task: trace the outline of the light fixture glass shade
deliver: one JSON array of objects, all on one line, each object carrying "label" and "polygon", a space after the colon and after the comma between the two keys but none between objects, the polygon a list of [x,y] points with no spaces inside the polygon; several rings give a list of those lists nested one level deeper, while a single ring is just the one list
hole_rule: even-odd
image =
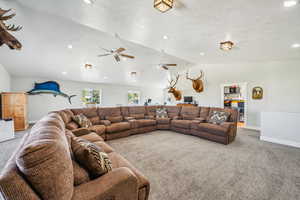
[{"label": "light fixture glass shade", "polygon": [[233,48],[234,44],[233,42],[229,41],[224,41],[226,42],[221,42],[220,45],[220,49],[226,51],[231,50]]},{"label": "light fixture glass shade", "polygon": [[161,12],[163,12],[163,13],[171,9],[172,9],[174,0],[154,0],[154,8],[155,8]]}]

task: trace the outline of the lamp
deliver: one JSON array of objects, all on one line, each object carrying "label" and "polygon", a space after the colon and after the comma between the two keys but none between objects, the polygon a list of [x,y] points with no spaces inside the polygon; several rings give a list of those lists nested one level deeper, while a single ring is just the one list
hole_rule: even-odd
[{"label": "lamp", "polygon": [[226,51],[231,50],[233,48],[234,44],[232,41],[224,41],[226,42],[221,42],[220,45],[220,49]]},{"label": "lamp", "polygon": [[173,8],[173,6],[174,0],[154,0],[154,8],[155,8],[161,12],[163,13]]}]

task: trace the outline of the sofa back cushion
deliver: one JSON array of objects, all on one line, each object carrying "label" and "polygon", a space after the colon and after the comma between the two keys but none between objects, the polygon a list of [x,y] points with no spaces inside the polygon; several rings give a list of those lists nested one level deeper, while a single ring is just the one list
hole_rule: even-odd
[{"label": "sofa back cushion", "polygon": [[129,116],[132,117],[134,117],[136,119],[143,119],[145,117],[146,113],[146,111],[145,106],[131,106],[133,107],[128,107],[129,112]]},{"label": "sofa back cushion", "polygon": [[161,106],[160,106],[145,106],[146,110],[146,115],[150,116],[154,116],[155,118],[156,114],[157,109],[161,108]]},{"label": "sofa back cushion", "polygon": [[129,115],[129,107],[127,106],[122,106],[121,109],[121,113],[123,117],[128,117]]},{"label": "sofa back cushion", "polygon": [[105,119],[110,121],[112,123],[118,123],[123,121],[123,117],[121,116],[106,116]]},{"label": "sofa back cushion", "polygon": [[98,108],[98,116],[99,116],[101,120],[105,120],[107,116],[108,117],[117,117],[122,116],[121,113],[121,108],[119,107],[100,107],[102,108]]},{"label": "sofa back cushion", "polygon": [[100,120],[98,115],[98,111],[97,108],[93,107],[94,108],[89,108],[75,109],[71,109],[71,110],[75,116],[76,115],[82,114],[84,115],[91,121],[93,125],[97,125],[100,124]]},{"label": "sofa back cushion", "polygon": [[42,199],[47,199],[68,200],[72,198],[74,183],[72,160],[71,157],[69,147],[65,133],[65,127],[62,118],[57,114],[50,114],[42,119],[32,128],[30,133],[22,148],[18,153],[16,159],[17,167],[22,173]]},{"label": "sofa back cushion", "polygon": [[180,115],[181,107],[179,106],[163,106],[167,109],[168,117],[171,118],[178,117]]},{"label": "sofa back cushion", "polygon": [[207,119],[208,115],[209,117],[210,108],[208,107],[200,107],[200,117],[206,119]]},{"label": "sofa back cushion", "polygon": [[191,106],[183,106],[181,110],[181,113],[180,114],[183,119],[188,120],[192,120],[199,117],[200,115],[200,109],[199,107]]}]

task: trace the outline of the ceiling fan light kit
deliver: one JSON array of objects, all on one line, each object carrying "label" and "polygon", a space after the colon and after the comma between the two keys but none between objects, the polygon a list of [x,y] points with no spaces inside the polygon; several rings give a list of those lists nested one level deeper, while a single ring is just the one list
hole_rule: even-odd
[{"label": "ceiling fan light kit", "polygon": [[220,45],[220,49],[226,51],[228,51],[232,49],[234,45],[235,44],[231,41],[224,41],[226,42],[221,42]]},{"label": "ceiling fan light kit", "polygon": [[92,69],[92,64],[87,64],[89,63],[85,64],[85,69]]},{"label": "ceiling fan light kit", "polygon": [[154,0],[154,8],[155,8],[161,12],[163,13],[168,11],[169,10],[173,8],[174,0]]}]

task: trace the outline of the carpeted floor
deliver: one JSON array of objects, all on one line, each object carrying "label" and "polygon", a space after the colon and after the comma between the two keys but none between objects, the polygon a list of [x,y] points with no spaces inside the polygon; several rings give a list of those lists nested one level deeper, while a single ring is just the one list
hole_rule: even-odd
[{"label": "carpeted floor", "polygon": [[[168,131],[158,131],[115,140],[108,142],[113,148],[127,159],[144,174],[147,176],[151,184],[150,200],[296,200],[300,199],[300,149],[258,141],[259,136],[257,132],[240,129],[238,132],[238,136],[235,142],[227,146],[195,137]],[[18,138],[4,143],[0,143],[0,149],[1,153],[0,162],[0,169],[2,169],[5,163],[20,140],[20,136],[25,133],[18,133]]]}]

